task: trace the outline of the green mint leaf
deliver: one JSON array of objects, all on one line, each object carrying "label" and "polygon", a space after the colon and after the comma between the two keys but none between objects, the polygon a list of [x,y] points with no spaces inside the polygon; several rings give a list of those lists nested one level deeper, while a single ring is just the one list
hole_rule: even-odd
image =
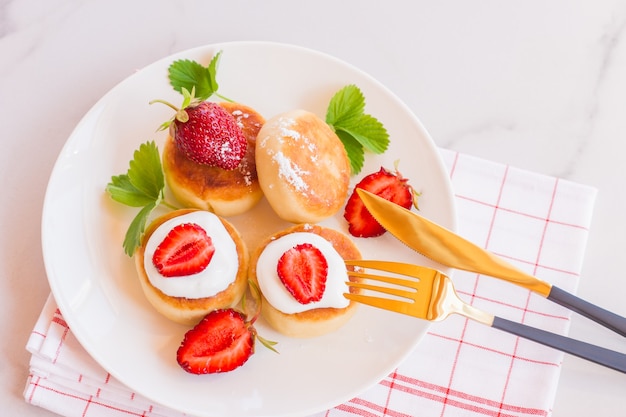
[{"label": "green mint leaf", "polygon": [[389,135],[383,124],[374,117],[365,113],[365,97],[359,88],[355,85],[348,85],[337,92],[330,100],[326,115],[326,123],[332,127],[343,143],[350,160],[352,174],[358,174],[362,168],[364,160],[364,150],[366,149],[375,153],[384,153],[389,146]]},{"label": "green mint leaf", "polygon": [[348,156],[350,163],[351,168],[351,172],[356,173],[360,172],[363,167],[364,161],[364,150],[362,145],[350,134],[340,130],[335,132],[342,142]]},{"label": "green mint leaf", "polygon": [[174,61],[168,69],[168,76],[171,84],[175,90],[182,93],[182,89],[184,88],[191,92],[195,87],[195,97],[200,100],[206,100],[218,90],[218,84],[216,78],[217,67],[221,54],[220,50],[212,59],[209,65],[206,67],[199,63],[188,59]]},{"label": "green mint leaf", "polygon": [[110,183],[106,186],[106,190],[113,200],[131,207],[142,207],[154,201],[154,199],[146,195],[133,186],[126,174],[117,176],[113,176]]},{"label": "green mint leaf", "polygon": [[158,149],[154,141],[150,141],[141,145],[134,153],[133,160],[130,161],[128,173],[127,173],[129,181],[137,190],[153,200],[161,198],[164,188],[164,176]]},{"label": "green mint leaf", "polygon": [[126,233],[123,245],[125,253],[130,257],[134,256],[135,251],[141,244],[141,239],[147,223],[147,220],[154,209],[159,203],[159,201],[154,201],[143,208],[140,211],[132,221]]}]

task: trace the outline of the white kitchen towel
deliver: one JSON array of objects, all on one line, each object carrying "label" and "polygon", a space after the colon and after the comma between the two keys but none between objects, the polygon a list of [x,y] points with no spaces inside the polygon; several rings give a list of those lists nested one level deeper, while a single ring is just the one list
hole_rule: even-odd
[{"label": "white kitchen towel", "polygon": [[[498,331],[454,315],[443,322],[434,324],[412,354],[387,377],[358,397],[314,417],[363,416],[542,416],[551,415],[563,354],[554,350]],[[458,211],[459,234],[509,261],[522,269],[571,292],[575,292],[578,284],[596,192],[590,187],[446,150],[440,150],[453,183]],[[124,416],[177,417],[185,414],[160,406],[134,393],[109,375],[79,345],[50,296],[27,344],[27,348],[32,354],[30,372],[24,393],[25,401],[68,417],[120,417]],[[473,305],[505,318],[563,334],[568,331],[570,312],[526,290],[495,279],[455,270],[454,279],[459,295]]]}]

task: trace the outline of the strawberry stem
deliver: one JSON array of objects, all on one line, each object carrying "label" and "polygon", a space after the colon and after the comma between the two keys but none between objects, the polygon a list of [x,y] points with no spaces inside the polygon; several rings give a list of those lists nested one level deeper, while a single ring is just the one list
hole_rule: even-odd
[{"label": "strawberry stem", "polygon": [[231,99],[220,94],[216,92],[213,94],[219,98],[225,101],[233,103],[235,101]]},{"label": "strawberry stem", "polygon": [[162,200],[160,203],[164,205],[166,207],[173,210],[178,210],[181,208],[179,207],[174,205],[168,202],[169,201]]},{"label": "strawberry stem", "polygon": [[262,344],[264,346],[270,350],[274,351],[274,352],[279,354],[280,353],[274,346],[278,344],[278,342],[272,341],[261,337],[257,332],[256,337]]},{"label": "strawberry stem", "polygon": [[250,280],[248,282],[254,305],[254,311],[248,312],[246,307],[247,299],[247,294],[244,294],[242,301],[242,307],[247,315],[251,324],[254,324],[261,312],[261,305],[262,299],[260,289],[254,281]]},{"label": "strawberry stem", "polygon": [[180,110],[179,108],[168,102],[164,100],[160,99],[154,99],[156,100],[152,100],[148,103],[151,105],[155,103],[159,103],[164,104],[171,108],[177,112]]}]

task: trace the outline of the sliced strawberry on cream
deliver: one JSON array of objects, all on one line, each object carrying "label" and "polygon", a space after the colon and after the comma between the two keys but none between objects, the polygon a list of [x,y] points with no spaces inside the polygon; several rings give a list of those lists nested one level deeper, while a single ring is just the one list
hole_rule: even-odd
[{"label": "sliced strawberry on cream", "polygon": [[168,296],[191,298],[189,299],[211,297],[227,288],[236,278],[239,267],[239,261],[236,244],[220,220],[215,214],[205,211],[195,211],[175,217],[161,224],[150,236],[146,244],[143,264],[150,283]]},{"label": "sliced strawberry on cream", "polygon": [[177,226],[170,230],[164,240],[160,243],[152,257],[154,265],[160,274],[166,277],[178,277],[190,275],[198,273],[204,270],[209,264],[215,251],[211,238],[202,227],[194,223],[184,223]]},{"label": "sliced strawberry on cream", "polygon": [[[350,302],[342,295],[349,290],[345,282],[349,279],[343,259],[335,249],[331,243],[315,233],[301,232],[286,234],[268,243],[259,256],[256,266],[256,273],[259,286],[267,301],[275,308],[287,314],[292,314],[318,308],[346,308]],[[285,253],[302,244],[304,248],[313,247],[320,253],[327,263],[326,279],[322,295],[319,300],[302,303],[290,291],[279,276],[279,270],[283,270],[282,275],[288,275],[285,260],[279,268],[280,259]],[[299,286],[292,283],[287,286]],[[316,259],[320,255],[314,255]],[[319,286],[318,282],[313,286]]]},{"label": "sliced strawberry on cream", "polygon": [[303,243],[297,245],[283,253],[277,264],[277,272],[281,281],[298,302],[305,304],[312,302],[321,300],[325,289],[328,271],[328,264],[322,252],[316,247],[309,243]]}]

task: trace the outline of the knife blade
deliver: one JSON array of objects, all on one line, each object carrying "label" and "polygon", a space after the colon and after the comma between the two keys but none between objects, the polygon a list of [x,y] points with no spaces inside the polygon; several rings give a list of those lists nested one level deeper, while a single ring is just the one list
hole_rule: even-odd
[{"label": "knife blade", "polygon": [[370,213],[388,232],[409,247],[424,256],[440,264],[457,269],[478,273],[503,280],[525,288],[590,319],[626,337],[626,318],[584,300],[547,282],[522,271],[503,259],[491,253],[466,239],[418,214],[363,189],[357,189],[357,193]]}]

